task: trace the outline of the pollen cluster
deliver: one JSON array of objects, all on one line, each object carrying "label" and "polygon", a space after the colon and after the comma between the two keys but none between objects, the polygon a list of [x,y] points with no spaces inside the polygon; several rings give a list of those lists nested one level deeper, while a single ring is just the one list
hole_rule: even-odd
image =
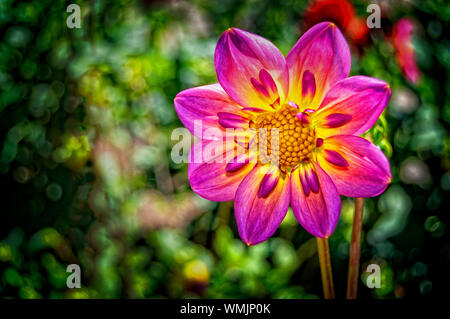
[{"label": "pollen cluster", "polygon": [[[310,125],[302,122],[296,117],[297,109],[289,105],[285,105],[279,111],[275,112],[265,113],[258,116],[255,123],[255,128],[257,129],[259,157],[259,161],[265,163],[277,161],[277,152],[278,154],[279,166],[287,169],[308,158],[315,147],[315,137],[314,130],[310,128]],[[271,129],[275,129],[274,133]],[[274,143],[272,151],[272,143]]]}]

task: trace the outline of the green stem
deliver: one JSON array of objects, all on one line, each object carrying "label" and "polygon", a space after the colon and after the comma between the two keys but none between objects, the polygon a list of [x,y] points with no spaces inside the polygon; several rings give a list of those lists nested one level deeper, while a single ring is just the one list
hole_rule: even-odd
[{"label": "green stem", "polygon": [[330,255],[328,242],[328,238],[322,238],[316,237],[317,241],[318,252],[320,264],[322,281],[324,297],[326,299],[335,299],[333,280],[332,275],[332,271]]},{"label": "green stem", "polygon": [[363,213],[364,199],[362,198],[355,198],[355,210],[353,224],[351,243],[350,250],[349,269],[348,273],[347,294],[347,299],[356,299],[357,295],[358,279],[359,273],[360,257],[361,235]]}]

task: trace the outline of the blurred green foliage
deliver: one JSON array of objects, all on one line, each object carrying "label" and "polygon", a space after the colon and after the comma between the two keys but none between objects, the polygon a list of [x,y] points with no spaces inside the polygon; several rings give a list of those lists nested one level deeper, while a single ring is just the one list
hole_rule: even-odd
[{"label": "blurred green foliage", "polygon": [[[173,98],[179,91],[191,87],[216,82],[213,57],[216,42],[222,32],[233,25],[271,39],[286,55],[302,32],[302,14],[309,1],[214,1],[206,0],[184,1],[73,1],[81,6],[81,29],[66,28],[67,1],[36,0],[27,2],[1,0],[0,5],[0,165],[2,202],[0,248],[0,296],[4,298],[178,298],[182,297],[235,298],[257,297],[288,298],[317,298],[322,295],[315,240],[301,228],[290,213],[272,239],[254,247],[246,247],[238,237],[231,203],[214,203],[201,199],[190,191],[186,164],[175,164],[170,159],[170,148],[177,142],[170,139],[172,129],[181,126],[173,107]],[[364,298],[394,298],[449,295],[450,261],[448,202],[450,187],[450,143],[448,132],[450,121],[450,44],[446,31],[449,27],[450,7],[447,1],[399,1],[389,9],[389,15],[382,23],[390,24],[406,15],[415,19],[419,26],[415,44],[419,66],[424,77],[416,86],[406,82],[394,57],[394,47],[385,39],[386,30],[371,30],[370,41],[361,54],[352,55],[352,74],[364,74],[388,81],[393,91],[391,102],[377,123],[366,135],[384,151],[391,161],[394,182],[382,196],[365,201],[362,256],[363,269],[372,262],[382,266],[382,289],[364,288],[367,273],[361,272],[360,296]],[[345,288],[353,209],[352,199],[343,199],[342,217],[330,241],[337,296],[342,298]],[[82,272],[82,289],[68,289],[66,267],[73,263],[80,264]],[[354,1],[358,14],[365,16],[366,1]]]}]

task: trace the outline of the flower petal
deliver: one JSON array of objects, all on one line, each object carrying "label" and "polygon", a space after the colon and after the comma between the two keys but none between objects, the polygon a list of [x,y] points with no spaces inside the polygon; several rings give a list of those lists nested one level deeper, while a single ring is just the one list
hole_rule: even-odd
[{"label": "flower petal", "polygon": [[331,179],[318,165],[311,163],[304,163],[294,170],[293,170],[290,178],[291,190],[291,204],[294,214],[301,225],[310,233],[314,236],[322,238],[330,236],[333,232],[336,226],[340,212],[341,204],[340,198],[336,188]]},{"label": "flower petal", "polygon": [[[337,82],[347,77],[349,73],[351,64],[351,57],[348,45],[340,30],[333,23],[327,22],[322,22],[309,29],[298,41],[286,57],[287,64],[289,69],[289,100],[299,104],[302,111],[306,108],[317,109],[327,91]],[[302,82],[312,83],[311,73],[315,82],[314,99],[303,95]]]},{"label": "flower petal", "polygon": [[391,90],[386,82],[374,78],[363,76],[354,76],[338,82],[335,86],[334,85],[326,95],[319,109],[313,115],[315,125],[319,136],[323,138],[334,135],[359,135],[365,132],[373,126],[386,106],[391,96]]},{"label": "flower petal", "polygon": [[249,160],[251,155],[246,154],[246,149],[231,141],[213,140],[215,141],[205,141],[195,143],[191,150],[189,157],[188,172],[188,177],[193,191],[203,198],[214,201],[226,201],[233,200],[238,186],[255,165],[254,161]]},{"label": "flower petal", "polygon": [[[289,207],[290,189],[288,180],[286,176],[280,172],[278,168],[269,170],[269,165],[262,166],[257,164],[254,168],[241,183],[236,193],[235,206],[235,210],[236,220],[240,236],[247,245],[253,245],[261,242],[272,236],[284,218]],[[268,174],[273,176],[267,178]]]},{"label": "flower petal", "polygon": [[394,25],[392,35],[394,43],[396,50],[396,56],[397,60],[401,67],[407,79],[413,83],[417,84],[421,77],[421,73],[416,63],[416,59],[415,54],[416,49],[413,43],[413,35],[415,27],[414,23],[411,19],[407,18],[402,18]]},{"label": "flower petal", "polygon": [[[245,117],[249,115],[240,109],[242,108],[231,99],[218,83],[216,84],[202,86],[185,90],[179,93],[175,98],[174,102],[176,111],[182,123],[191,133],[200,138],[206,130],[217,127],[224,136],[226,127],[228,122],[235,122],[233,127],[248,128],[249,120]],[[194,126],[194,121],[201,121],[201,129]]]},{"label": "flower petal", "polygon": [[264,38],[254,34],[235,28],[231,28],[224,32],[218,41],[215,53],[215,64],[218,80],[221,85],[231,98],[244,107],[254,107],[269,110],[271,109],[270,105],[280,98],[280,104],[286,100],[289,83],[289,76],[284,56],[271,42]]},{"label": "flower petal", "polygon": [[320,166],[324,169],[331,178],[336,186],[339,194],[350,197],[369,197],[376,196],[383,192],[387,187],[391,180],[390,164],[383,152],[377,146],[365,139],[357,136],[343,135],[338,135],[325,139],[323,144],[319,149],[317,158]]}]

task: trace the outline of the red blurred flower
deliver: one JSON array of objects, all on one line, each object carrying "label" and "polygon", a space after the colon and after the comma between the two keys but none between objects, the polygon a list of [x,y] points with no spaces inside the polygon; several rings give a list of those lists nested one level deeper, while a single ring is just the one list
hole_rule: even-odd
[{"label": "red blurred flower", "polygon": [[348,0],[313,0],[306,10],[304,18],[307,29],[319,22],[326,21],[334,22],[345,34],[350,41],[357,46],[360,46],[366,43],[368,33],[368,29],[364,20],[356,16],[354,7]]},{"label": "red blurred flower", "polygon": [[415,84],[420,80],[421,74],[419,69],[416,63],[414,47],[412,41],[412,35],[414,31],[414,25],[413,21],[408,18],[402,18],[394,25],[392,33],[392,38],[396,51],[396,58],[402,69],[406,78]]}]

